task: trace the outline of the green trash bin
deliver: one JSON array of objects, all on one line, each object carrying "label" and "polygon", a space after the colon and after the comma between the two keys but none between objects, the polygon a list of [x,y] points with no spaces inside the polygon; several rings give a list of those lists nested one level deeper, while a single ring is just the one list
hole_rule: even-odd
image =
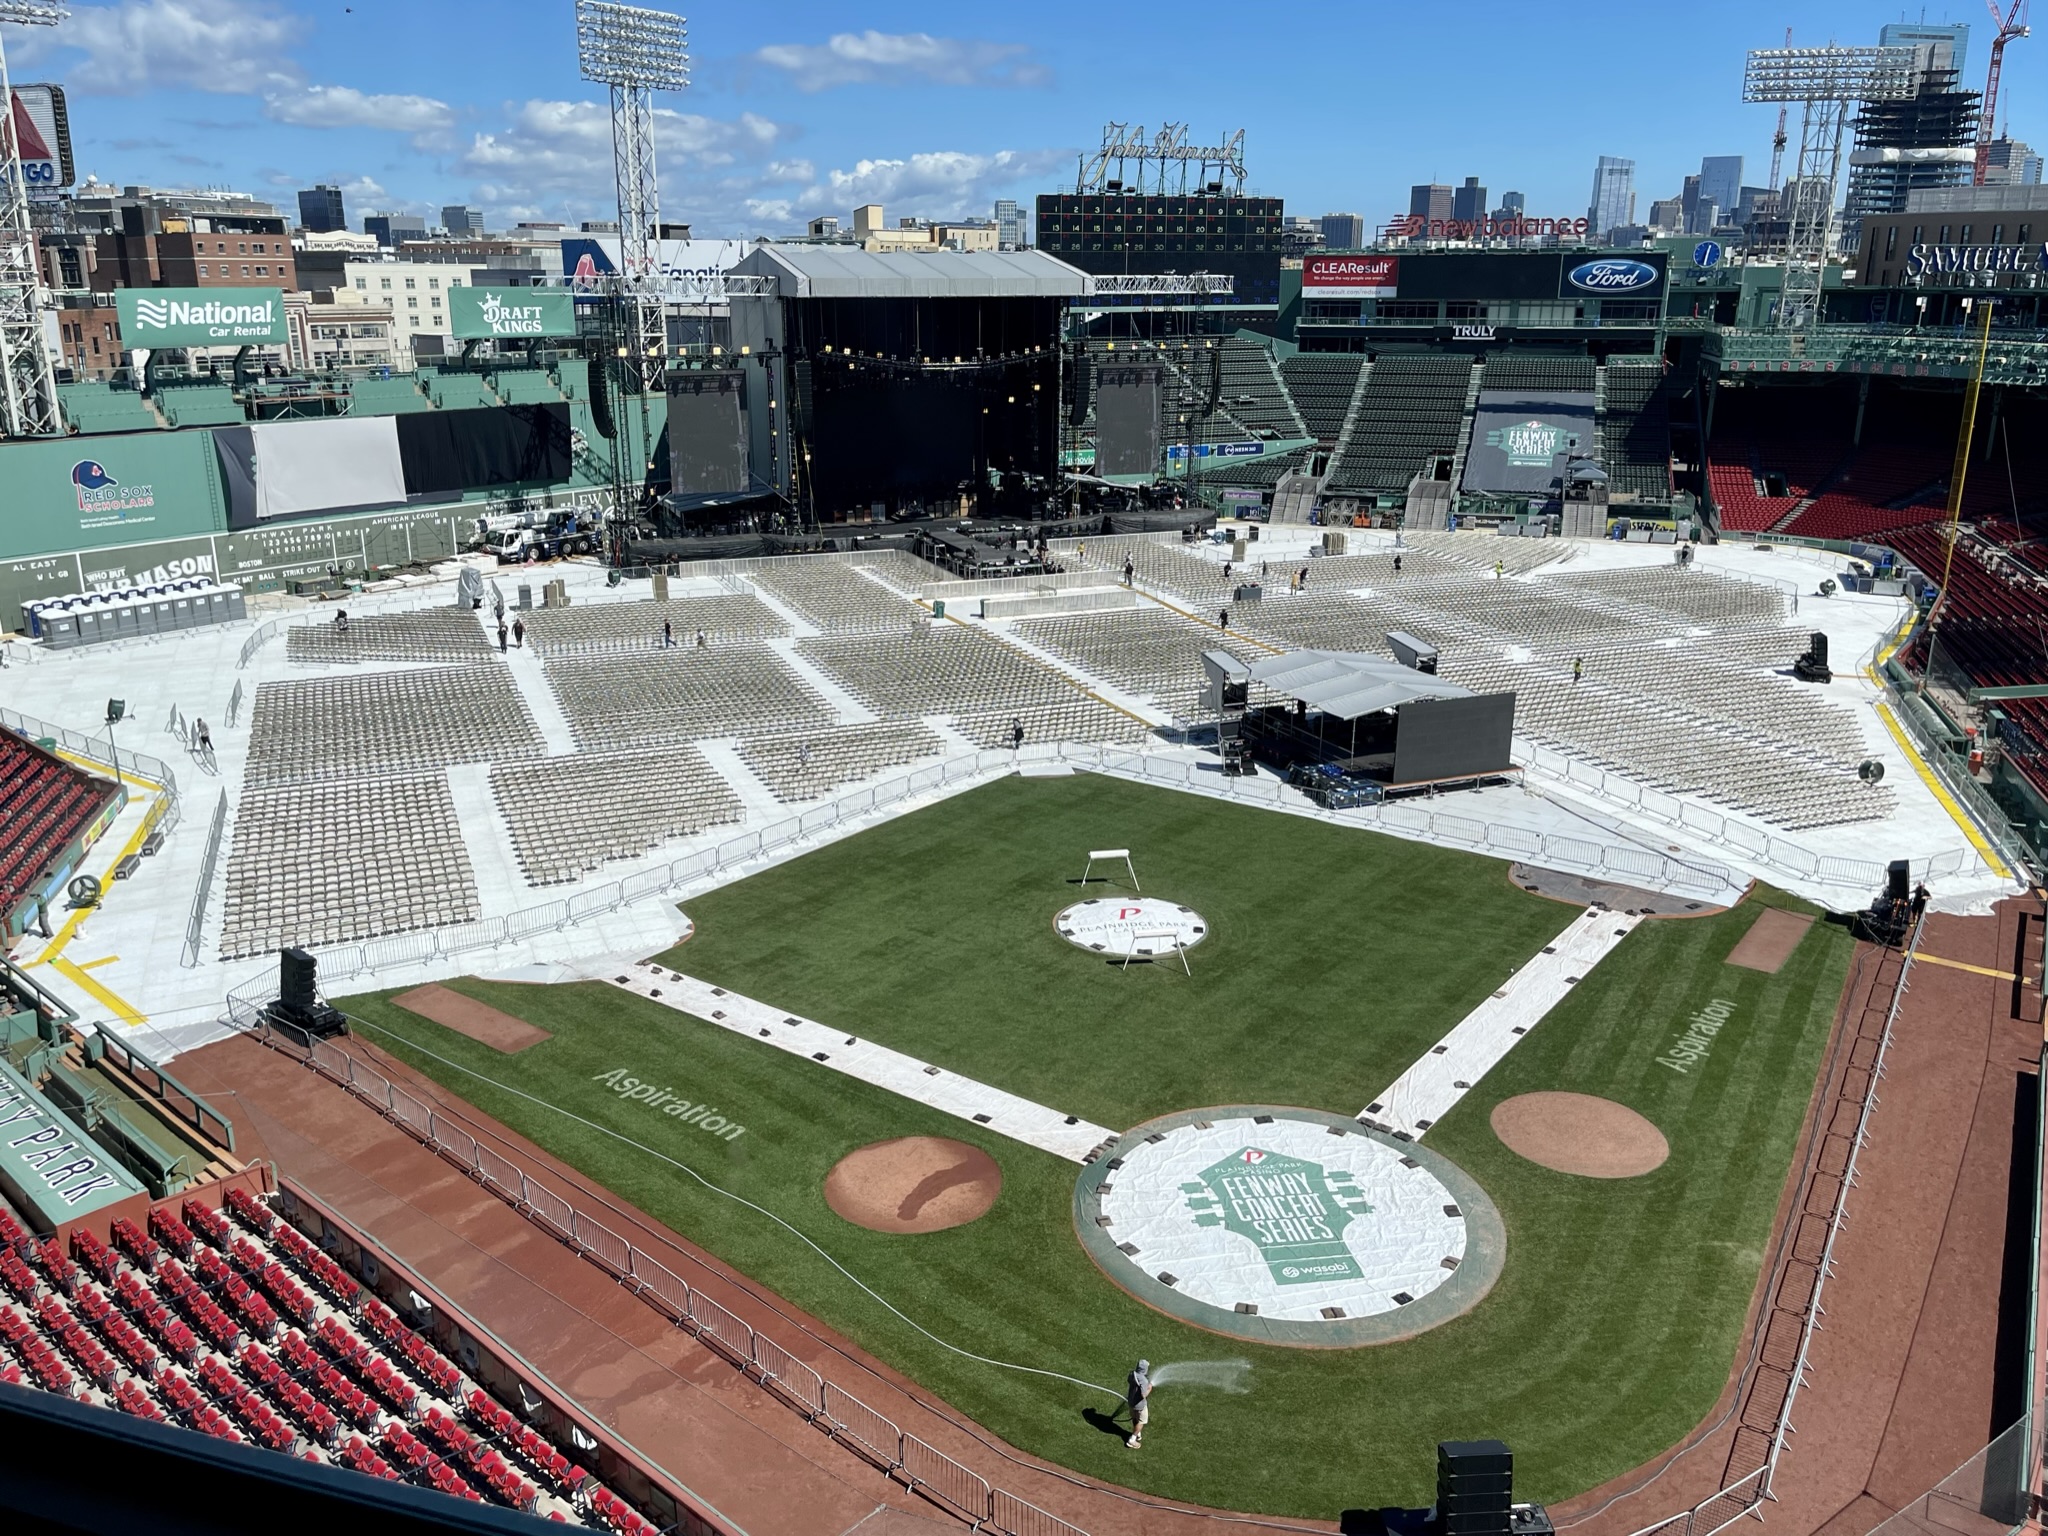
[{"label": "green trash bin", "polygon": [[934,620],[943,620],[946,615],[946,606],[944,600],[934,600],[932,607]]}]

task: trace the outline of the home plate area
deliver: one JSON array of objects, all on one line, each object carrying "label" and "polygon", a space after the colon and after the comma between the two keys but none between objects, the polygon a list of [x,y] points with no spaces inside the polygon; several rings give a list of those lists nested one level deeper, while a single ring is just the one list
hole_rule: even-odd
[{"label": "home plate area", "polygon": [[1146,958],[1190,949],[1205,937],[1208,925],[1201,915],[1191,908],[1168,901],[1142,897],[1100,897],[1081,902],[1059,911],[1054,924],[1061,936],[1081,948],[1118,957]]}]

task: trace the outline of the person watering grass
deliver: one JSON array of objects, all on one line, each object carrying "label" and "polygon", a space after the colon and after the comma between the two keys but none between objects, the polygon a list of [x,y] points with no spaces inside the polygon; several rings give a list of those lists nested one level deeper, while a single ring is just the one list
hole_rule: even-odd
[{"label": "person watering grass", "polygon": [[1149,1420],[1149,1400],[1153,1387],[1150,1375],[1149,1361],[1141,1358],[1129,1376],[1126,1397],[1133,1428],[1125,1443],[1127,1448],[1141,1449],[1143,1432]]}]

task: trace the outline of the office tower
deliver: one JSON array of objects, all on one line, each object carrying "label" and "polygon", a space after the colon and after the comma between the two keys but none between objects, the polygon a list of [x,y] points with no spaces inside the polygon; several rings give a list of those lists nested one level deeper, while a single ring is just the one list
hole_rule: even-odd
[{"label": "office tower", "polygon": [[1425,184],[1411,187],[1410,217],[1425,219],[1432,225],[1439,225],[1452,218],[1453,190],[1447,184]]},{"label": "office tower", "polygon": [[1022,249],[1027,243],[1024,214],[1020,204],[1013,200],[1004,199],[996,201],[994,208],[994,220],[998,234],[998,246],[1003,249]]},{"label": "office tower", "polygon": [[1589,212],[1589,235],[1602,239],[1609,230],[1634,224],[1635,191],[1633,185],[1634,162],[1630,159],[1603,155],[1598,157]]},{"label": "office tower", "polygon": [[299,191],[298,198],[301,228],[310,233],[321,233],[344,231],[347,227],[341,191],[335,186],[320,184],[311,189]]},{"label": "office tower", "polygon": [[1365,240],[1365,225],[1362,216],[1349,213],[1332,213],[1321,216],[1320,227],[1324,248],[1336,250],[1350,250],[1362,247]]},{"label": "office tower", "polygon": [[1698,183],[1698,198],[1710,200],[1723,209],[1734,207],[1740,200],[1744,160],[1741,155],[1705,156],[1701,159]]},{"label": "office tower", "polygon": [[453,237],[476,237],[485,233],[484,217],[481,211],[464,205],[447,205],[441,211],[442,227]]},{"label": "office tower", "polygon": [[1452,198],[1452,218],[1462,223],[1476,223],[1485,219],[1487,215],[1487,189],[1479,183],[1477,177],[1466,177],[1461,187],[1455,188]]},{"label": "office tower", "polygon": [[1959,77],[1965,73],[1967,46],[1970,29],[1967,23],[1920,23],[1898,22],[1884,25],[1880,30],[1879,45],[1886,47],[1910,47],[1927,52],[1921,67],[1953,70]]}]

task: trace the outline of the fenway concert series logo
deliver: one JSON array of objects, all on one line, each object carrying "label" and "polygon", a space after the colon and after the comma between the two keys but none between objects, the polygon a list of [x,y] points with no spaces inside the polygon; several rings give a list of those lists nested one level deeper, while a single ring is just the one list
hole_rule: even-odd
[{"label": "fenway concert series logo", "polygon": [[1525,422],[1487,431],[1487,445],[1505,451],[1510,465],[1541,467],[1550,465],[1556,457],[1577,444],[1577,435],[1553,424],[1533,419]]},{"label": "fenway concert series logo", "polygon": [[1185,1187],[1187,1208],[1196,1227],[1221,1227],[1253,1243],[1277,1284],[1291,1285],[1363,1278],[1363,1270],[1342,1236],[1350,1222],[1373,1211],[1350,1172],[1326,1170],[1322,1164],[1251,1146],[1205,1169]]},{"label": "fenway concert series logo", "polygon": [[153,484],[124,485],[112,476],[99,461],[85,460],[74,464],[71,474],[79,511],[95,521],[86,522],[81,526],[96,526],[99,521],[120,521],[131,511],[154,508],[155,502]]}]

